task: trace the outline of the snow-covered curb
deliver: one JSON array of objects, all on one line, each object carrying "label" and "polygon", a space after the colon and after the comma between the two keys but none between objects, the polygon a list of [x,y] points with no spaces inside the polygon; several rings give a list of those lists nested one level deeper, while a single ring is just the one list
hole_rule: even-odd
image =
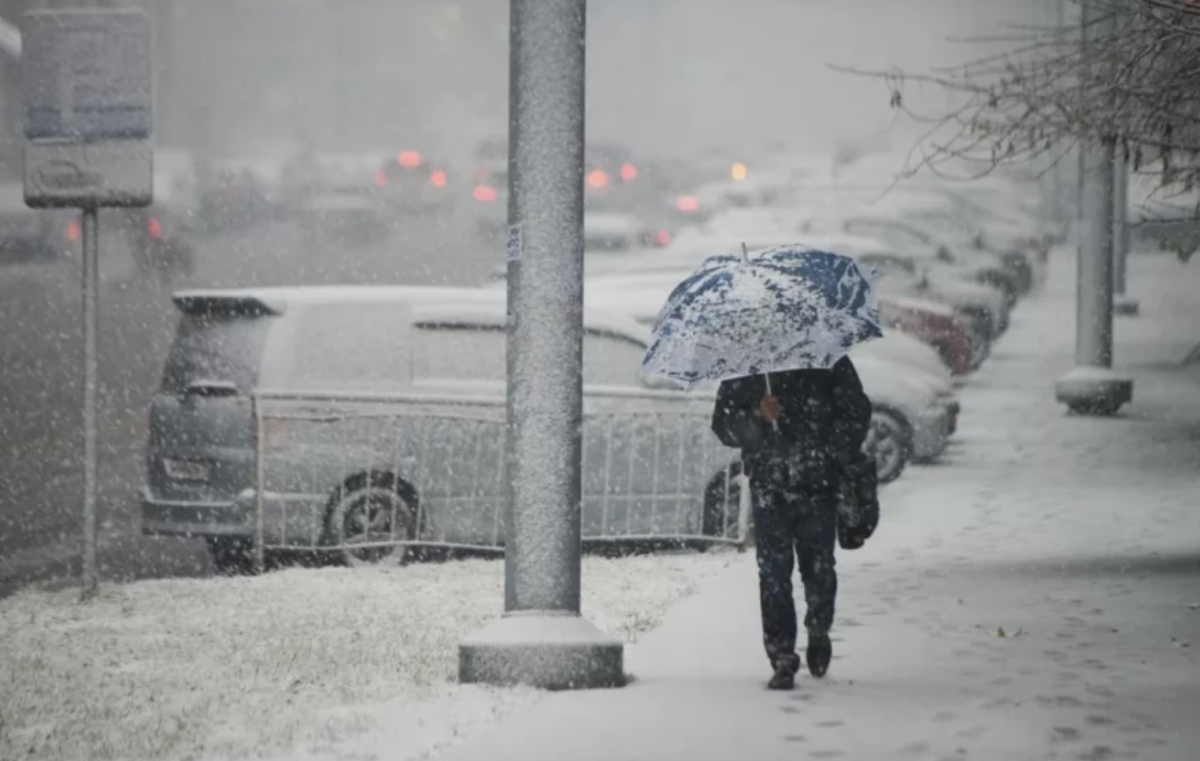
[{"label": "snow-covered curb", "polygon": [[[347,747],[378,746],[381,756],[396,761],[421,758],[535,696],[533,692],[456,685],[457,640],[497,615],[503,597],[503,563],[475,560],[389,569],[294,569],[255,578],[151,581],[103,588],[97,600],[80,605],[76,590],[56,592],[27,591],[0,602],[0,759],[139,759],[342,758]],[[699,582],[727,568],[734,556],[729,552],[584,559],[584,614],[601,628],[629,642],[656,626],[672,604],[694,592]]]}]

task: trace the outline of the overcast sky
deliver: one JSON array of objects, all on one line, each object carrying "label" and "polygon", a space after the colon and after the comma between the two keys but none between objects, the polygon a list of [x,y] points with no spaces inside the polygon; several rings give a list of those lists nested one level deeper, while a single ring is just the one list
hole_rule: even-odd
[{"label": "overcast sky", "polygon": [[[589,18],[589,131],[593,136],[615,138],[645,152],[684,152],[715,144],[745,144],[782,140],[817,150],[846,134],[878,130],[891,122],[884,84],[831,71],[827,63],[920,70],[974,57],[981,51],[946,38],[995,33],[1001,21],[1030,21],[1036,6],[1032,1],[928,0],[591,0]],[[181,4],[170,52],[178,72],[170,106],[193,139],[203,132],[229,150],[265,139],[310,136],[331,147],[393,149],[397,143],[418,143],[451,153],[503,128],[506,102],[506,3],[501,0],[286,0],[209,0]],[[909,95],[938,106],[946,96],[930,88]]]}]

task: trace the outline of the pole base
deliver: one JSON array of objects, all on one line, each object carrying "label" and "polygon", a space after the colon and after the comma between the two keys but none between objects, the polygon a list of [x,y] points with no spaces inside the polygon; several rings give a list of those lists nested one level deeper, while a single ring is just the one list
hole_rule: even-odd
[{"label": "pole base", "polygon": [[459,682],[502,686],[525,685],[551,690],[608,688],[625,686],[623,643],[607,635],[581,616],[557,611],[530,611],[507,614],[461,641],[459,651]]},{"label": "pole base", "polygon": [[1135,298],[1122,295],[1115,295],[1113,301],[1113,311],[1114,315],[1125,316],[1137,316],[1140,312],[1140,302]]},{"label": "pole base", "polygon": [[1123,405],[1131,401],[1133,397],[1133,379],[1118,374],[1107,368],[1084,366],[1077,366],[1056,382],[1055,391],[1057,400],[1066,405],[1071,413],[1079,415],[1100,416],[1111,416],[1116,414]]}]

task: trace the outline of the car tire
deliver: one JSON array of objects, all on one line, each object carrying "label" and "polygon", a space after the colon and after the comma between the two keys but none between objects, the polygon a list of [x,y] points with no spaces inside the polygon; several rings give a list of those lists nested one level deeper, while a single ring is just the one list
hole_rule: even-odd
[{"label": "car tire", "polygon": [[[709,537],[731,539],[736,539],[740,498],[742,462],[735,462],[713,476],[707,486],[704,494],[702,524],[702,535]],[[751,516],[746,538],[746,544],[753,544],[753,520]],[[726,502],[727,483],[729,501]]]},{"label": "car tire", "polygon": [[[361,538],[370,540],[374,530],[401,535],[406,541],[413,541],[420,536],[418,499],[414,487],[390,473],[373,472],[351,477],[332,493],[327,506],[325,526],[325,544],[334,548],[344,564],[351,567],[374,566],[399,566],[413,558],[412,548],[404,545],[357,550],[344,547],[348,542],[352,545]],[[348,521],[360,521],[365,518],[367,523],[365,537],[347,533]],[[381,511],[387,511],[386,520],[375,525]]]},{"label": "car tire", "polygon": [[863,448],[865,452],[876,460],[879,484],[889,483],[898,479],[903,472],[911,458],[913,445],[913,436],[911,426],[897,413],[890,410],[876,409],[872,414],[868,436]]}]

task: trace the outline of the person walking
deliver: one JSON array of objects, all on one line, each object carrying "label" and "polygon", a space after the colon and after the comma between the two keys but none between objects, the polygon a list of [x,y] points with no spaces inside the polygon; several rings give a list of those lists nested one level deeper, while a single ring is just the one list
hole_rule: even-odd
[{"label": "person walking", "polygon": [[712,419],[712,430],[725,445],[742,449],[743,471],[751,483],[764,647],[773,671],[767,687],[776,690],[792,689],[801,663],[796,651],[798,626],[791,575],[798,559],[807,610],[804,621],[807,632],[806,665],[813,677],[824,677],[833,656],[829,633],[833,623],[837,585],[834,554],[838,538],[838,511],[843,475],[850,463],[858,459],[870,425],[871,405],[851,360],[845,356],[828,369],[787,370],[721,381]]}]

